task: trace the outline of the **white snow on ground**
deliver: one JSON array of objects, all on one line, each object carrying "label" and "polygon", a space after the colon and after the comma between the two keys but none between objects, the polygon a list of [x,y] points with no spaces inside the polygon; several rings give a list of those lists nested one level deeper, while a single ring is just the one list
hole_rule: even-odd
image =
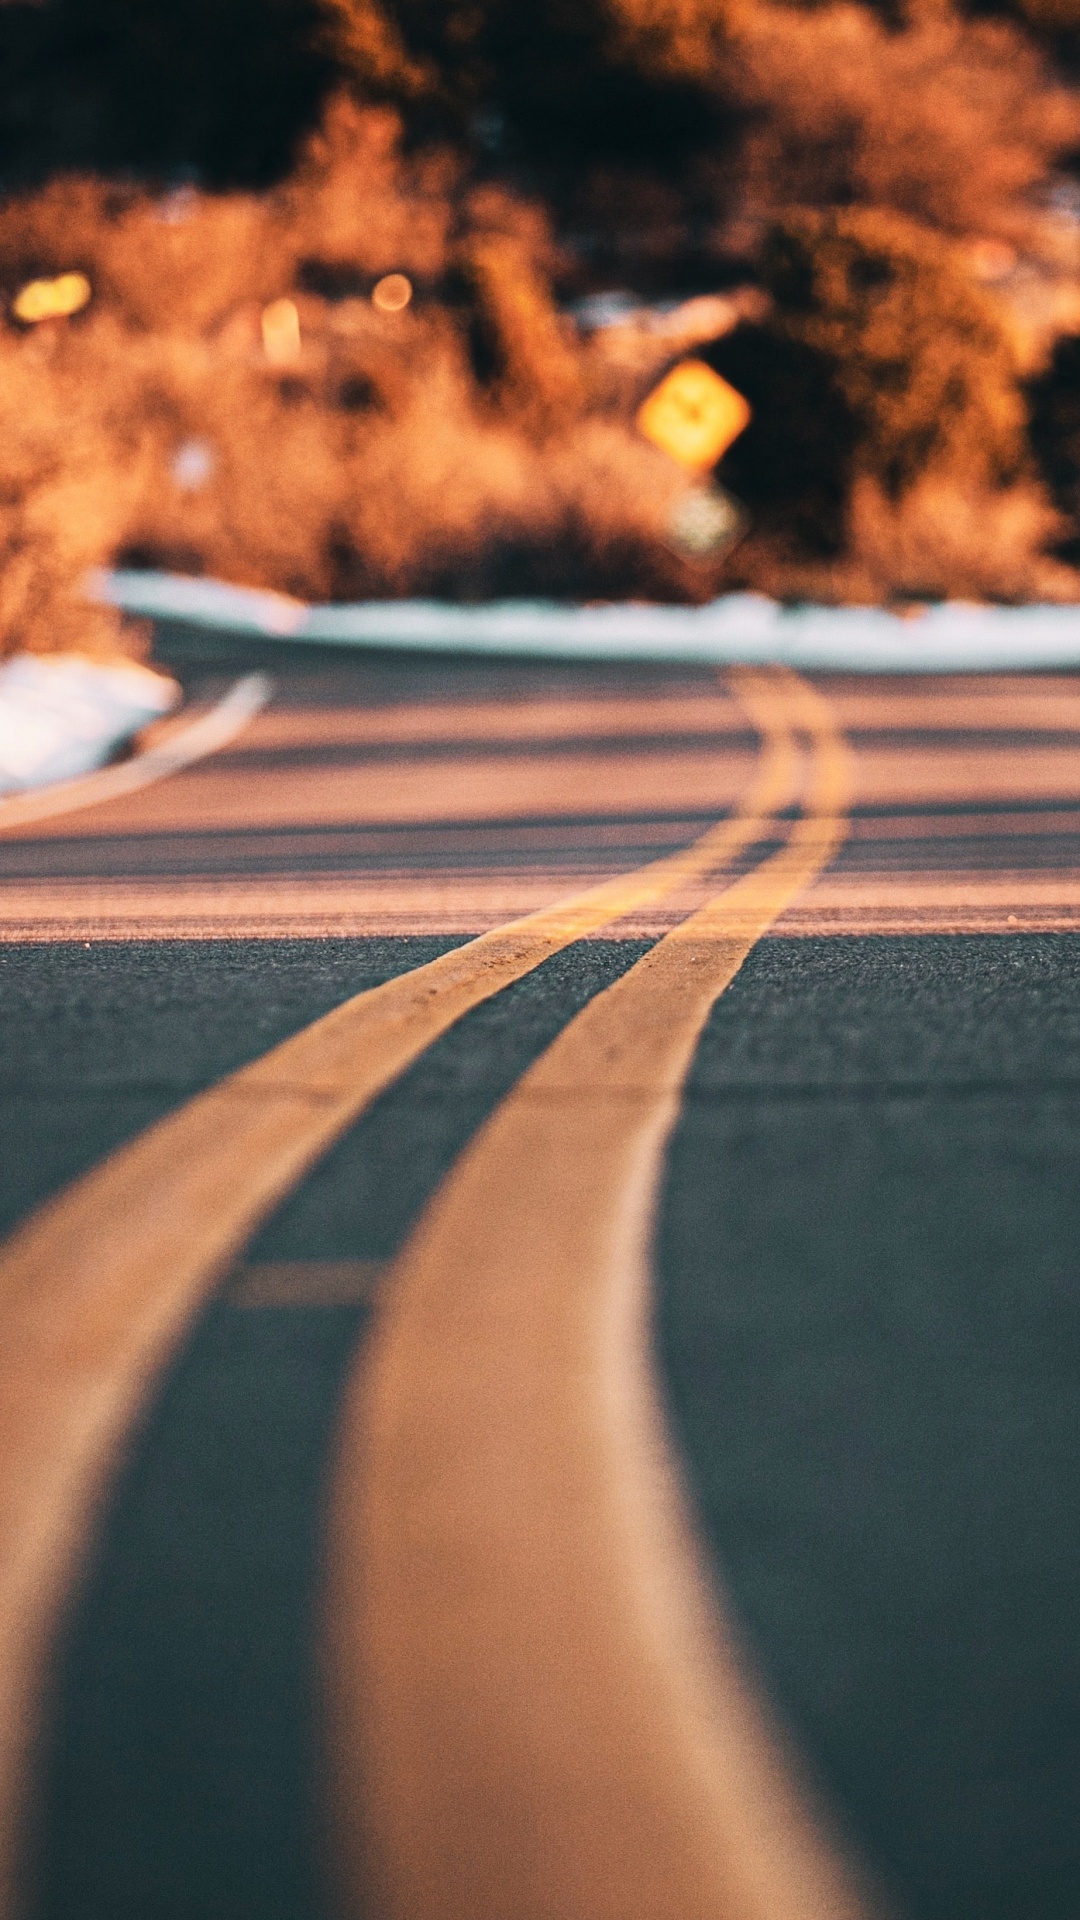
[{"label": "white snow on ground", "polygon": [[24,791],[77,777],[101,765],[122,742],[172,708],[180,698],[180,689],[170,677],[130,661],[103,662],[75,654],[42,655],[20,654],[0,664],[0,794]]},{"label": "white snow on ground", "polygon": [[464,652],[539,658],[681,661],[694,663],[783,662],[805,669],[882,672],[951,672],[1080,667],[1080,606],[1038,605],[1008,607],[943,601],[907,615],[870,607],[784,606],[758,594],[730,594],[700,608],[639,603],[570,606],[541,601],[505,601],[466,606],[433,601],[406,601],[312,606],[272,593],[166,573],[119,571],[94,575],[90,592],[136,615],[196,622],[226,631],[293,641],[423,651]]}]

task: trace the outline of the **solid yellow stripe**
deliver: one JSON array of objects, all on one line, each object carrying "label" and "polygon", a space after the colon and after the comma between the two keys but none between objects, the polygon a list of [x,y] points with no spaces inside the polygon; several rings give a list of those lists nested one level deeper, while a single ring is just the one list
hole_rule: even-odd
[{"label": "solid yellow stripe", "polygon": [[336,1817],[346,1910],[411,1920],[840,1920],[863,1911],[851,1877],[810,1812],[776,1734],[747,1684],[699,1560],[649,1367],[649,1253],[663,1157],[687,1069],[708,1012],[762,931],[822,866],[842,837],[847,755],[817,695],[805,686],[798,700],[817,752],[808,810],[787,847],[686,922],[583,1010],[526,1074],[465,1151],[384,1282],[373,1335],[353,1376],[341,1435],[328,1550],[327,1681]]},{"label": "solid yellow stripe", "polygon": [[764,816],[792,798],[799,758],[785,710],[795,682],[781,671],[733,675],[734,689],[765,743],[745,807],[685,851],[503,927],[348,1002],[159,1122],[43,1207],[0,1250],[0,1300],[5,1336],[0,1375],[0,1915],[15,1910],[20,1833],[44,1666],[57,1619],[123,1440],[144,1397],[206,1294],[261,1221],[362,1111],[462,1015],[574,940],[635,909],[661,899],[761,837]]}]

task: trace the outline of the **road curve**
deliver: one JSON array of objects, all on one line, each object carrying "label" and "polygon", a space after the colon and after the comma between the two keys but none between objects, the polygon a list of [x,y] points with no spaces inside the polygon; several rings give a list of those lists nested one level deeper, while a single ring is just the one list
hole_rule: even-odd
[{"label": "road curve", "polygon": [[[1069,1717],[1076,1700],[1073,1346],[1080,1063],[1074,932],[1080,927],[1080,682],[1069,676],[818,681],[848,742],[852,786],[847,835],[833,859],[768,928],[706,1025],[668,1158],[660,1233],[658,1354],[695,1512],[776,1709],[824,1795],[898,1899],[919,1920],[1018,1920],[1076,1910],[1078,1876]],[[274,1141],[264,1198],[284,1176],[280,1139],[339,1126],[353,1072],[255,1075],[247,1099],[204,1106],[203,1173],[173,1153],[171,1203],[149,1218],[137,1152],[102,1217],[109,1232],[73,1237],[80,1258],[117,1281],[118,1325],[130,1329],[112,1236],[122,1206],[181,1312],[171,1327],[141,1322],[137,1423],[88,1501],[94,1556],[46,1668],[55,1703],[42,1769],[43,1891],[35,1919],[244,1910],[254,1920],[309,1920],[317,1852],[305,1808],[322,1786],[308,1735],[319,1499],[340,1387],[373,1290],[447,1167],[561,1025],[715,888],[708,861],[671,891],[646,889],[619,919],[578,920],[583,937],[485,1001],[449,967],[467,1006],[262,1228],[241,1276],[192,1319],[169,1245],[195,1257],[194,1303],[208,1301],[209,1271],[260,1204],[220,1152],[225,1132]],[[747,715],[714,676],[674,667],[632,673],[289,656],[282,650],[274,698],[224,752],[134,793],[0,835],[0,949],[6,1137],[0,1201],[13,1224],[160,1120],[368,984],[686,848],[746,791],[758,751]],[[180,670],[196,703],[263,662],[217,643]],[[78,1368],[81,1346],[59,1285],[52,1346]]]},{"label": "road curve", "polygon": [[759,767],[737,815],[710,829],[689,848],[492,933],[354,999],[158,1123],[32,1217],[0,1251],[0,1292],[8,1338],[0,1384],[0,1913],[14,1912],[22,1830],[48,1650],[125,1435],[197,1307],[265,1215],[368,1104],[460,1016],[580,937],[708,872],[769,831],[771,815],[793,797],[798,763],[787,710],[794,677],[774,669],[735,679],[765,741]]},{"label": "road curve", "polygon": [[380,1912],[399,1920],[633,1920],[851,1920],[864,1909],[849,1874],[811,1816],[743,1673],[701,1567],[651,1374],[649,1252],[664,1154],[687,1071],[708,1012],[764,930],[828,861],[843,837],[850,765],[823,701],[805,685],[790,696],[813,753],[805,810],[782,848],[676,928],[570,1022],[487,1122],[434,1198],[392,1272],[344,1414],[331,1515],[325,1624],[336,1828],[350,1913]]}]

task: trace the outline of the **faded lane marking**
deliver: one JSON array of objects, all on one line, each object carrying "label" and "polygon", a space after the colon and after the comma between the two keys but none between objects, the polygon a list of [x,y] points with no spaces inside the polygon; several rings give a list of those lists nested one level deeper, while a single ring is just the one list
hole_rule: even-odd
[{"label": "faded lane marking", "polygon": [[709,1011],[769,923],[830,858],[843,837],[849,760],[821,699],[805,686],[799,715],[816,748],[808,807],[785,847],[686,921],[576,1016],[484,1124],[441,1187],[379,1292],[374,1331],[353,1373],[341,1429],[327,1553],[326,1692],[336,1828],[345,1911],[412,1920],[839,1920],[865,1912],[848,1871],[796,1782],[796,1769],[750,1687],[700,1561],[650,1371],[650,1249],[663,1161],[686,1073]]},{"label": "faded lane marking", "polygon": [[0,831],[8,831],[127,796],[189,766],[231,743],[268,701],[273,690],[273,681],[257,672],[239,679],[214,707],[169,734],[165,740],[128,760],[44,789],[0,800]]},{"label": "faded lane marking", "polygon": [[578,938],[732,858],[777,826],[769,817],[797,795],[801,759],[786,710],[800,687],[794,675],[779,670],[732,675],[733,688],[764,740],[755,778],[740,814],[707,831],[693,846],[486,935],[351,1000],[157,1123],[40,1209],[0,1249],[0,1296],[6,1339],[0,1369],[0,1912],[7,1920],[17,1907],[20,1849],[49,1647],[129,1426],[197,1308],[267,1214],[371,1102],[461,1016]]}]

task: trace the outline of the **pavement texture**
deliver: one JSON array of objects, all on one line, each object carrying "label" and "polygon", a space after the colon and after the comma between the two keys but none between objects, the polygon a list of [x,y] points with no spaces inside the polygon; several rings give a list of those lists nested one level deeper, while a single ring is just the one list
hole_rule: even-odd
[{"label": "pavement texture", "polygon": [[[838,686],[857,757],[854,835],[836,865],[757,947],[717,1005],[699,1048],[669,1159],[658,1234],[656,1346],[663,1390],[704,1537],[756,1671],[832,1815],[909,1920],[1071,1920],[1080,1908],[1080,1658],[1075,1599],[1080,1568],[1077,1243],[1080,1238],[1080,945],[1080,685],[1050,679]],[[279,700],[231,752],[126,803],[0,839],[0,1063],[7,1138],[0,1201],[5,1228],[161,1114],[350,995],[429,959],[483,926],[683,842],[735,797],[754,745],[714,676],[355,662],[282,654]],[[36,1920],[324,1920],[318,1665],[321,1505],[342,1383],[369,1321],[367,1303],[251,1305],[238,1272],[198,1323],[135,1434],[55,1663],[36,1846]],[[475,1129],[576,1011],[642,953],[663,919],[577,943],[461,1020],[350,1131],[264,1227],[243,1264],[366,1261],[376,1278]],[[173,635],[163,646],[200,696],[223,682],[209,640]]]}]

